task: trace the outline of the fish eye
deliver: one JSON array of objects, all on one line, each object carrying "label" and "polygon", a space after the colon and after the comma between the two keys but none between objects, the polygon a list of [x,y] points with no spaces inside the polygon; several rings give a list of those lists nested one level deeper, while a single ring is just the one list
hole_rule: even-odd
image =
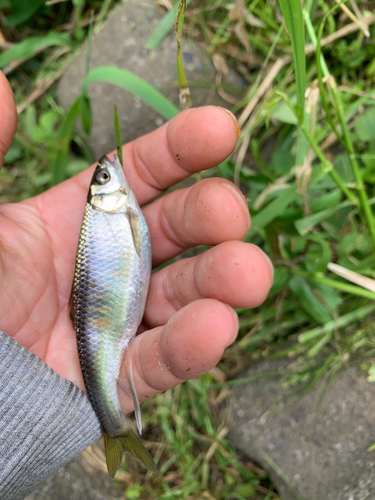
[{"label": "fish eye", "polygon": [[100,170],[96,176],[96,181],[100,184],[102,185],[107,183],[110,179],[110,175],[108,171],[106,169]]}]

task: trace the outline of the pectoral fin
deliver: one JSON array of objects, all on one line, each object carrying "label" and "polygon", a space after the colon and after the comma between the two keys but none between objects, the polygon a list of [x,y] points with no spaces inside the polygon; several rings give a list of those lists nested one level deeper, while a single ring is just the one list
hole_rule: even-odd
[{"label": "pectoral fin", "polygon": [[134,245],[137,253],[138,257],[141,258],[141,239],[140,222],[140,218],[136,210],[132,207],[128,207],[126,214],[129,220],[133,238]]}]

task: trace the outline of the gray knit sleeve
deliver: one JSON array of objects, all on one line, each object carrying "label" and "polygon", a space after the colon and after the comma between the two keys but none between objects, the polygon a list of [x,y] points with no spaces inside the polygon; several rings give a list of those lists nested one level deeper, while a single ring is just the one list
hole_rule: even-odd
[{"label": "gray knit sleeve", "polygon": [[88,446],[100,438],[101,432],[99,423],[86,395],[71,382],[60,377],[40,359],[3,332],[0,332],[0,500],[19,500],[23,498],[57,469],[63,465]]}]

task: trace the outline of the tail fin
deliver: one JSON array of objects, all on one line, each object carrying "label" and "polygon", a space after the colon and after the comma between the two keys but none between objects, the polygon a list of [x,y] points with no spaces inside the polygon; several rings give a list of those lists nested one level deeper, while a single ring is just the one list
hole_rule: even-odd
[{"label": "tail fin", "polygon": [[108,472],[111,477],[114,477],[121,464],[123,453],[129,453],[134,457],[149,470],[155,473],[158,472],[157,467],[153,459],[140,440],[130,428],[124,435],[116,437],[110,437],[104,431],[103,434],[105,445],[105,450]]}]

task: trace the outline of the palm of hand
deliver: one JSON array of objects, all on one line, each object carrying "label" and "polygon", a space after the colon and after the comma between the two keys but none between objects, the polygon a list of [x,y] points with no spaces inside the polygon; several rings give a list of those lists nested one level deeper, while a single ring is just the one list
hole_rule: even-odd
[{"label": "palm of hand", "polygon": [[[265,299],[272,282],[272,267],[263,252],[255,246],[241,242],[249,227],[250,221],[246,202],[242,194],[229,182],[222,179],[206,179],[189,188],[172,192],[145,207],[144,212],[150,231],[153,250],[153,264],[157,265],[179,254],[184,249],[201,244],[214,246],[199,257],[181,260],[152,275],[144,319],[147,331],[138,336],[129,347],[137,390],[141,400],[167,389],[188,378],[193,378],[207,371],[217,363],[225,348],[235,339],[238,324],[232,307],[254,307]],[[40,195],[17,204],[0,206],[0,328],[42,359],[62,376],[72,381],[85,390],[79,364],[75,333],[69,320],[68,307],[75,265],[75,258],[85,202],[92,173],[92,168]],[[212,167],[225,159],[234,149],[237,139],[237,128],[233,117],[220,108],[206,107],[181,113],[169,123],[123,148],[126,176],[140,204],[148,203],[170,186],[196,172]],[[5,77],[0,73],[0,101],[3,115],[0,124],[0,164],[13,138],[16,123],[14,101]],[[128,396],[120,391],[121,404],[125,413],[132,409],[132,403]]]},{"label": "palm of hand", "polygon": [[78,239],[81,209],[77,206],[77,217],[71,221],[64,221],[61,204],[55,204],[49,193],[21,203],[5,205],[0,208],[0,264],[3,285],[0,300],[0,328],[13,337],[55,369],[60,375],[73,381],[82,388],[83,384],[80,372],[74,331],[69,321],[67,309],[69,298],[76,250]]}]

